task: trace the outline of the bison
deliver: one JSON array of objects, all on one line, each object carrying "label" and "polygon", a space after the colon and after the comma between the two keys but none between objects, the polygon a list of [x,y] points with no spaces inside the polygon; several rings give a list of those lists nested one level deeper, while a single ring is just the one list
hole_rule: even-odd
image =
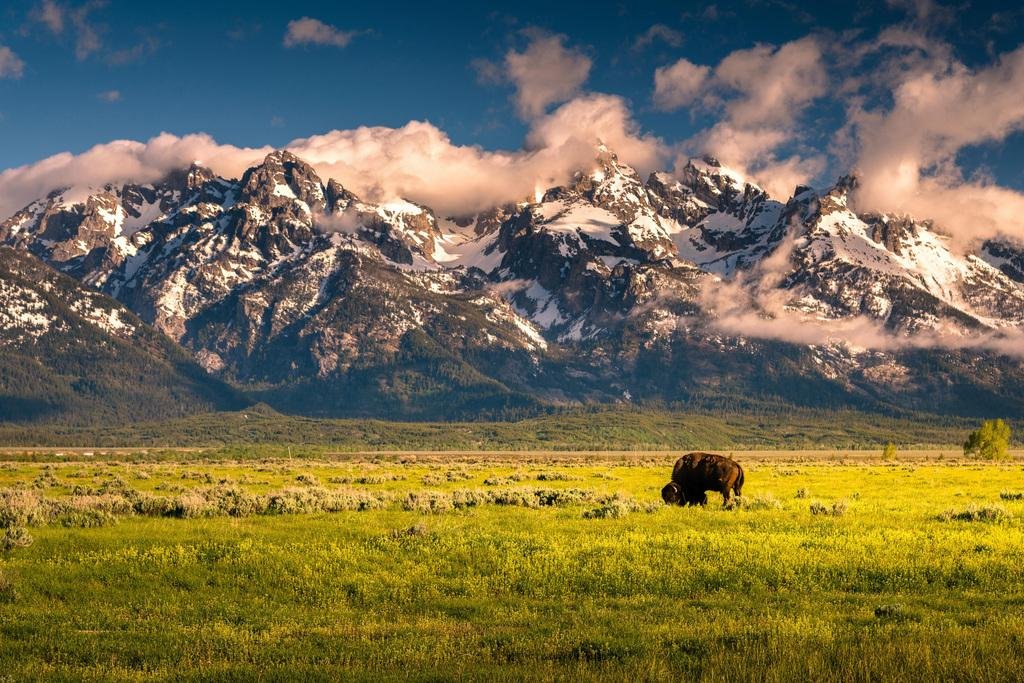
[{"label": "bison", "polygon": [[674,465],[671,480],[662,490],[662,498],[667,504],[690,505],[705,505],[707,501],[706,491],[719,491],[723,496],[723,504],[728,504],[732,493],[740,497],[744,479],[744,473],[742,467],[730,458],[721,455],[699,452],[693,452],[680,457]]}]

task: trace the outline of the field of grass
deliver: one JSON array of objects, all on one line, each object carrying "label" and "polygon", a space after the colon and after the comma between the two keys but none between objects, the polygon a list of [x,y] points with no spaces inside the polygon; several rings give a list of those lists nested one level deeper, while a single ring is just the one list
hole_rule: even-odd
[{"label": "field of grass", "polygon": [[893,680],[1018,681],[1024,664],[1024,460],[993,464],[970,462],[951,450],[902,452],[896,462],[881,462],[877,454],[822,452],[734,452],[747,471],[742,504],[723,510],[715,493],[708,508],[666,508],[658,498],[674,458],[666,453],[500,453],[351,455],[311,460],[278,455],[249,461],[204,460],[201,453],[174,453],[39,454],[0,463],[0,679],[275,680],[543,680],[876,681]]}]

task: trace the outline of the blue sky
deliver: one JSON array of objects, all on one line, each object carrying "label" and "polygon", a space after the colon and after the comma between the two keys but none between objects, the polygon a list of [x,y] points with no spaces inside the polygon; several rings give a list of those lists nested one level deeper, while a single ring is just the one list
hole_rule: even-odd
[{"label": "blue sky", "polygon": [[[1011,110],[1019,69],[1003,58],[1021,46],[1024,8],[1012,2],[905,0],[806,3],[772,0],[709,3],[519,2],[498,8],[482,3],[289,3],[129,2],[125,0],[9,0],[0,7],[0,169],[29,164],[62,151],[77,153],[118,138],[145,141],[164,131],[180,136],[203,131],[221,144],[245,147],[282,146],[297,138],[366,126],[402,127],[410,121],[428,121],[456,145],[515,151],[537,137],[547,115],[555,117],[587,94],[613,95],[626,120],[626,145],[638,139],[635,165],[670,164],[682,153],[711,152],[734,156],[754,178],[778,177],[783,188],[803,179],[824,183],[854,165],[885,170],[884,137],[900,138],[900,111],[892,107],[897,87],[925,74],[966,89],[1009,88],[997,105]],[[1024,112],[1006,111],[1005,121],[991,131],[979,120],[966,136],[944,129],[940,110],[921,113],[924,129],[896,162],[920,162],[922,177],[938,174],[947,186],[953,176],[1012,189],[1024,188]],[[566,60],[551,69],[583,64],[583,79],[527,117],[522,100],[544,75],[535,70],[517,81],[510,60],[545,44]],[[789,87],[784,103],[767,107],[762,121],[750,115],[767,97],[763,82],[744,82],[735,64]],[[700,83],[676,81],[669,99],[655,97],[655,71],[676,65]],[[288,42],[291,22],[313,19],[326,34]],[[970,102],[948,93],[950,109],[966,120]],[[786,70],[807,54],[815,69],[795,75]]]},{"label": "blue sky", "polygon": [[[494,11],[485,3],[244,3],[228,9],[210,2],[141,3],[112,0],[105,3],[62,3],[66,14],[92,6],[83,19],[98,35],[99,47],[76,57],[77,30],[67,18],[59,35],[32,16],[42,5],[34,1],[6,2],[0,14],[0,44],[11,48],[25,64],[22,78],[0,80],[0,168],[21,165],[63,150],[81,151],[96,143],[118,138],[145,139],[160,132],[208,132],[220,141],[240,145],[284,144],[287,140],[333,129],[369,125],[399,126],[412,119],[429,120],[448,132],[454,142],[513,149],[521,145],[526,128],[510,103],[511,86],[480,84],[471,65],[474,59],[499,59],[505,51],[524,42],[520,30],[531,25],[563,34],[595,61],[587,87],[627,97],[643,127],[667,139],[685,138],[697,129],[689,112],[658,112],[650,105],[653,69],[682,56],[698,64],[714,63],[729,52],[759,43],[780,44],[815,31],[836,32],[854,28],[870,33],[903,20],[908,10],[878,2],[830,3],[827,11],[767,0],[709,5],[695,3],[519,2]],[[1020,15],[1008,17],[1008,26],[998,31],[989,26],[998,7],[973,3],[942,31],[968,63],[987,60],[989,52],[1011,49],[1021,30]],[[288,22],[308,15],[343,30],[359,32],[346,47],[314,46],[287,48],[282,43]],[[678,46],[656,39],[640,50],[633,47],[636,38],[658,23],[680,34]],[[988,159],[999,167],[1016,161],[991,152]],[[121,97],[111,103],[100,95],[114,91]]]}]

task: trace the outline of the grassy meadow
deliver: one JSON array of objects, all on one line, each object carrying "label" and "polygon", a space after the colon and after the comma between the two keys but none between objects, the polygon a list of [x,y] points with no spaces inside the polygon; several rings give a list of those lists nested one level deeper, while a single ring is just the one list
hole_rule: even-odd
[{"label": "grassy meadow", "polygon": [[535,680],[882,681],[893,680],[1018,681],[1024,664],[1024,460],[984,465],[950,451],[903,451],[895,462],[882,462],[877,452],[734,452],[747,471],[743,500],[727,510],[716,493],[707,508],[667,508],[659,499],[675,456],[668,453],[539,453],[357,454],[288,459],[286,451],[253,460],[208,459],[203,453],[77,452],[6,452],[0,468],[0,680]]}]

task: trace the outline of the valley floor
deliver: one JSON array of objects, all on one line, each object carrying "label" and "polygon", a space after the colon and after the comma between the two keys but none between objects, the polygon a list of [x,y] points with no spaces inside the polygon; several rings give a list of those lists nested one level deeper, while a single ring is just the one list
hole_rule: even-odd
[{"label": "valley floor", "polygon": [[665,454],[615,454],[599,459],[579,454],[510,453],[349,455],[332,461],[270,457],[249,461],[205,461],[185,452],[177,462],[124,452],[101,457],[32,455],[48,462],[0,461],[0,539],[0,608],[0,679],[268,680],[677,680],[740,681],[1019,680],[1024,654],[1024,474],[1021,458],[997,465],[965,461],[951,450],[900,454],[894,463],[856,453],[735,452],[747,472],[742,505],[722,510],[717,494],[706,509],[665,508],[658,497],[674,458]]}]

